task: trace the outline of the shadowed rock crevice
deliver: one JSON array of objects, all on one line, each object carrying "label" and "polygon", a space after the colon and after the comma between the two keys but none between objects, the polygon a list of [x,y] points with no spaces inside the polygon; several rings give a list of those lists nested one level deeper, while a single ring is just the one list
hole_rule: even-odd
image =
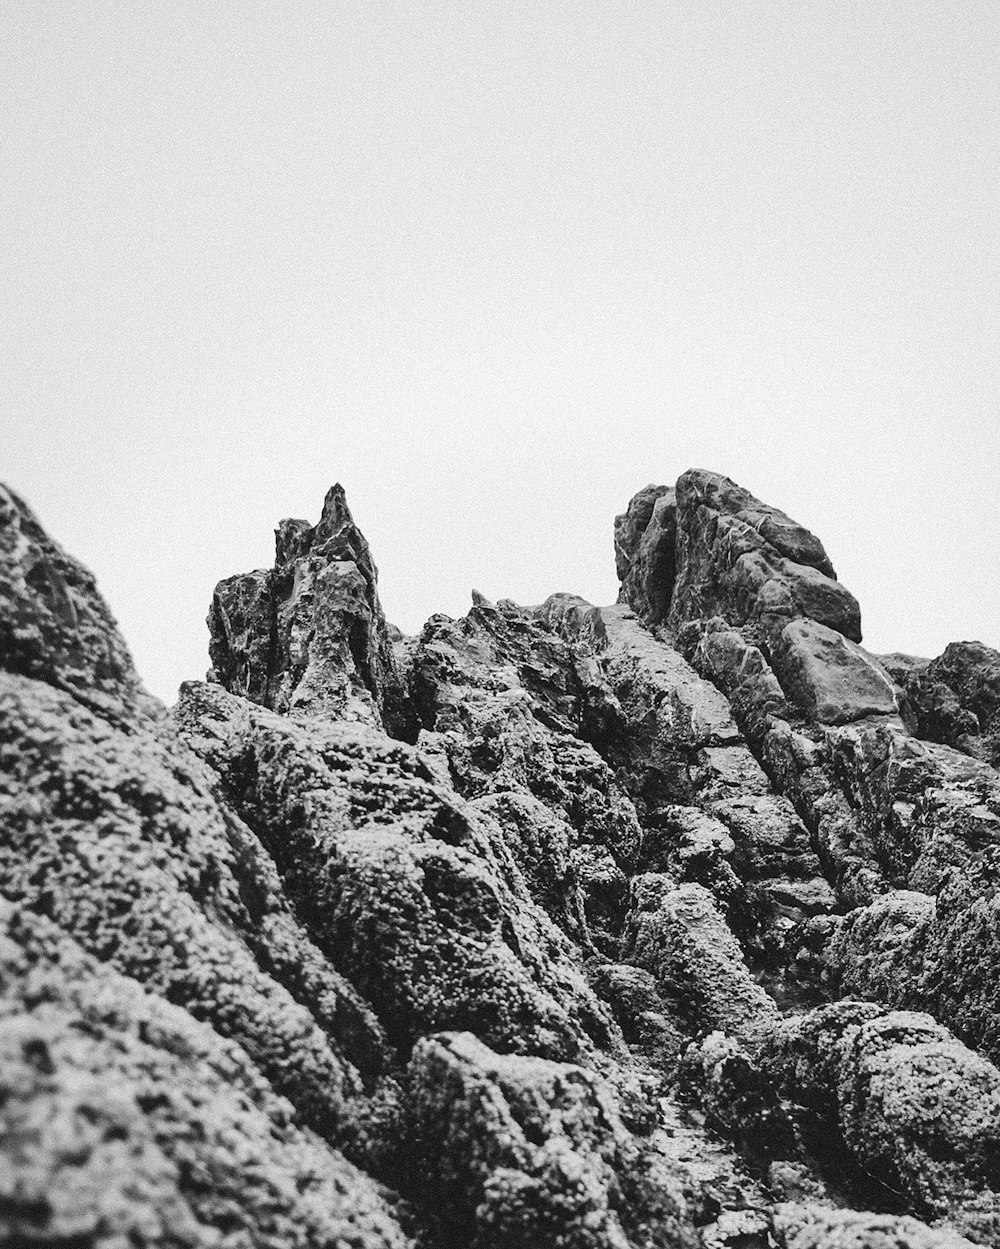
[{"label": "shadowed rock crevice", "polygon": [[466,617],[433,616],[413,639],[386,624],[374,560],[338,485],[327,494],[319,522],[281,521],[273,567],[221,580],[209,608],[211,680],[187,682],[169,713],[147,695],[91,576],[55,545],[16,495],[0,494],[0,1242],[12,1246],[421,1249],[783,1249],[1000,1246],[1000,800],[997,653],[980,643],[954,643],[935,661],[865,651],[858,608],[816,536],[725,477],[690,469],[673,485],[642,488],[613,526],[620,601],[604,608],[561,593],[532,608],[474,593]]}]

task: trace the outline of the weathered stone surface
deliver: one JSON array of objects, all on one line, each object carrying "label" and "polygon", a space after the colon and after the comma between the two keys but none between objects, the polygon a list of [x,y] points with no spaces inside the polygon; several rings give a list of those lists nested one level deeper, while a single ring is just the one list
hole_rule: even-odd
[{"label": "weathered stone surface", "polygon": [[611,1006],[626,1039],[635,1052],[651,1060],[658,1069],[673,1070],[687,1042],[682,1022],[662,995],[655,976],[644,968],[629,964],[613,962],[595,962],[589,966],[589,978],[601,998]]},{"label": "weathered stone surface", "polygon": [[673,488],[650,486],[630,500],[627,512],[615,518],[615,548],[618,577],[622,584],[620,601],[629,604],[642,619],[653,625],[662,623],[668,616],[675,577],[676,517],[676,497]]},{"label": "weathered stone surface", "polygon": [[[366,1066],[380,1046],[381,1029],[353,990],[327,965],[294,919],[272,862],[251,832],[230,813],[219,809],[197,760],[154,726],[131,726],[127,732],[93,715],[67,694],[23,677],[0,673],[0,808],[5,833],[0,840],[0,888],[5,896],[50,917],[94,955],[239,1041],[281,1091],[294,1100],[308,1121],[335,1135],[347,1112],[346,1103],[361,1084],[354,1064],[339,1052],[338,1033],[357,1042],[356,1063]],[[315,1004],[316,1015],[299,1002]]]},{"label": "weathered stone surface", "polygon": [[773,1222],[775,1241],[783,1249],[967,1249],[973,1242],[953,1230],[939,1227],[931,1228],[913,1217],[839,1209],[823,1205],[788,1202],[776,1207]]},{"label": "weathered stone surface", "polygon": [[816,1118],[817,1124],[810,1144],[821,1151],[827,1164],[836,1156],[828,1134],[831,1130],[863,1173],[905,1198],[911,1209],[931,1217],[948,1216],[990,1240],[997,1234],[1000,1200],[1000,1070],[959,1042],[949,1030],[922,1012],[889,1012],[875,1004],[843,1002],[785,1023],[769,1040],[763,1065],[780,1093]]},{"label": "weathered stone surface", "polygon": [[[856,601],[836,580],[834,570],[818,538],[777,510],[762,503],[726,477],[700,470],[689,470],[678,479],[676,487],[676,535],[672,565],[672,587],[663,579],[663,566],[645,558],[645,577],[637,588],[640,570],[629,565],[622,580],[630,595],[627,600],[651,623],[658,623],[656,613],[645,615],[650,604],[661,605],[665,596],[669,597],[669,623],[676,628],[689,621],[720,615],[735,624],[757,623],[773,636],[790,620],[805,615],[860,642],[860,614]],[[632,562],[644,559],[642,542],[633,546]],[[623,565],[629,544],[621,546]]]},{"label": "weathered stone surface", "polygon": [[738,943],[726,925],[707,890],[696,884],[675,886],[668,878],[651,874],[637,877],[633,884],[634,898],[623,949],[628,958],[654,975],[661,993],[693,1031],[720,1029],[752,1045],[776,1024],[779,1016],[775,1003],[750,975]]},{"label": "weathered stone surface", "polygon": [[241,1047],[88,956],[52,923],[24,908],[0,901],[0,1155],[0,1242],[11,1245],[257,1245],[273,1247],[350,1244],[372,1249],[401,1249],[409,1243],[383,1190],[315,1135],[296,1126],[291,1104],[276,1095]]},{"label": "weathered stone surface", "polygon": [[377,594],[377,571],[366,540],[354,523],[340,484],[328,491],[319,523],[314,528],[300,520],[283,520],[277,530],[274,570],[250,572],[223,580],[216,586],[209,615],[210,651],[215,677],[229,690],[280,712],[297,711],[378,725],[404,737],[408,730],[389,633]]},{"label": "weathered stone surface", "polygon": [[361,726],[300,722],[245,703],[213,685],[188,684],[178,712],[186,737],[212,760],[227,797],[271,852],[284,886],[317,946],[375,1008],[393,1045],[405,1053],[423,1033],[450,1028],[474,1030],[495,1046],[570,1059],[599,1045],[613,1046],[613,1024],[569,958],[556,930],[532,904],[518,872],[519,898],[504,880],[515,872],[501,834],[467,808],[457,795],[436,785],[418,750]]},{"label": "weathered stone surface", "polygon": [[[685,1057],[686,1075],[698,1092],[702,1106],[713,1126],[725,1132],[737,1142],[743,1155],[761,1171],[769,1171],[778,1160],[797,1159],[801,1151],[796,1131],[774,1088],[752,1056],[733,1037],[714,1030],[699,1044],[690,1047]],[[822,1184],[814,1179],[812,1183],[819,1193],[823,1193]]]},{"label": "weathered stone surface", "polygon": [[373,557],[335,486],[317,526],[286,520],[277,530],[275,567],[220,582],[210,614],[215,681],[187,683],[169,715],[145,694],[90,576],[52,543],[18,499],[0,497],[0,1238],[13,1246],[304,1246],[619,1249],[700,1243],[706,1249],[1000,1245],[1000,778],[996,770],[997,654],[980,644],[956,643],[934,662],[861,650],[859,611],[814,535],[725,478],[698,470],[639,492],[614,526],[621,601],[605,608],[562,593],[533,609],[474,593],[467,617],[433,616],[417,638],[403,638],[381,615]]},{"label": "weathered stone surface", "polygon": [[98,713],[128,717],[143,700],[141,686],[130,656],[114,620],[99,593],[92,575],[48,537],[27,505],[5,486],[0,487],[0,669],[48,682]]},{"label": "weathered stone surface", "polygon": [[927,1009],[943,1020],[965,1041],[996,1062],[1000,1061],[1000,938],[1000,857],[993,847],[975,858],[964,871],[952,871],[936,897],[912,892],[891,893],[867,907],[854,910],[844,919],[828,949],[828,958],[842,991],[882,1001],[894,1006]]},{"label": "weathered stone surface", "polygon": [[949,645],[939,657],[918,667],[914,666],[905,675],[905,689],[917,717],[918,733],[929,740],[949,745],[980,758],[996,767],[1000,765],[1000,652],[977,642],[957,642]]},{"label": "weathered stone surface", "polygon": [[791,622],[783,629],[774,651],[776,670],[784,690],[809,718],[822,724],[841,724],[875,714],[896,715],[898,708],[892,684],[875,660],[841,634],[813,620],[800,619]]},{"label": "weathered stone surface", "polygon": [[571,1246],[589,1249],[694,1245],[694,1237],[684,1213],[684,1192],[662,1157],[626,1129],[610,1091],[586,1069],[532,1058],[497,1055],[468,1034],[454,1033],[427,1038],[416,1047],[411,1064],[418,1167],[423,1183],[443,1197],[437,1212],[447,1243],[489,1246]]},{"label": "weathered stone surface", "polygon": [[568,864],[557,909],[583,941],[607,948],[626,906],[628,874],[632,871],[641,834],[634,803],[616,776],[613,767],[586,738],[582,722],[592,700],[606,697],[599,674],[569,645],[529,612],[509,603],[499,607],[479,598],[466,618],[432,617],[408,654],[409,683],[422,726],[418,745],[439,753],[445,760],[448,778],[461,795],[496,813],[509,828],[515,807],[494,797],[505,793],[530,796],[547,807],[566,840]]},{"label": "weathered stone surface", "polygon": [[[778,796],[738,730],[726,699],[673,649],[648,633],[626,607],[596,608],[573,596],[555,595],[540,608],[538,614],[588,655],[581,728],[612,766],[634,802],[644,836],[637,869],[673,872],[679,883],[687,880],[705,884],[713,893],[752,965],[766,977],[769,989],[781,993],[786,938],[791,928],[807,917],[830,909],[836,903],[805,829],[789,802]],[[707,848],[708,829],[714,848]]]}]

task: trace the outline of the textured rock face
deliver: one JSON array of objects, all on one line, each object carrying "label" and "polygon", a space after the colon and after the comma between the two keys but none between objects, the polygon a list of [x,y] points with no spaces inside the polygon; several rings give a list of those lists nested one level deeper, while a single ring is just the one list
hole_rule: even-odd
[{"label": "textured rock face", "polygon": [[366,540],[355,525],[340,484],[328,491],[319,523],[314,528],[301,520],[283,520],[275,533],[275,568],[231,577],[217,585],[209,613],[210,654],[218,680],[233,692],[281,712],[294,709],[386,727],[391,733],[401,732],[399,686],[385,619],[377,594],[377,571]]},{"label": "textured rock face", "polygon": [[671,488],[650,486],[632,498],[626,512],[615,519],[614,535],[617,572],[622,585],[620,600],[633,606],[642,617],[651,623],[658,624],[665,620],[669,610],[676,572],[677,525],[676,520],[676,491]]},{"label": "textured rock face", "polygon": [[718,614],[736,624],[758,623],[768,636],[776,636],[788,621],[804,616],[827,626],[855,641],[861,641],[860,613],[856,600],[836,581],[834,570],[818,538],[783,514],[761,502],[730,480],[698,469],[683,474],[676,485],[676,579],[669,612],[673,625]]},{"label": "textured rock face", "polygon": [[0,484],[0,557],[3,573],[0,583],[0,666],[7,672],[42,679],[96,711],[121,716],[134,709],[140,695],[140,684],[127,649],[90,573],[49,538],[29,508],[11,491]]},{"label": "textured rock face", "polygon": [[147,696],[91,576],[55,545],[16,496],[0,493],[0,1245],[84,1249],[130,1245],[596,1249],[1000,1246],[1000,676],[1000,655],[979,643],[955,643],[934,661],[864,651],[858,609],[815,536],[724,477],[693,469],[671,486],[644,487],[614,523],[620,602],[602,609],[563,593],[532,609],[476,595],[464,619],[434,616],[414,639],[387,626],[377,596],[375,563],[338,486],[328,494],[319,523],[281,522],[274,568],[220,581],[210,607],[212,680],[187,683],[170,713]]},{"label": "textured rock face", "polygon": [[997,766],[1000,762],[1000,653],[978,642],[957,642],[949,645],[941,656],[927,664],[913,665],[901,679],[916,713],[920,735],[930,740],[945,743]]},{"label": "textured rock face", "polygon": [[412,1058],[418,1158],[425,1184],[443,1195],[441,1218],[447,1242],[504,1245],[557,1243],[599,1249],[637,1244],[668,1247],[695,1243],[681,1216],[683,1196],[675,1174],[652,1145],[628,1132],[603,1082],[585,1069],[538,1059],[497,1055],[468,1034],[452,1034],[421,1041]]}]

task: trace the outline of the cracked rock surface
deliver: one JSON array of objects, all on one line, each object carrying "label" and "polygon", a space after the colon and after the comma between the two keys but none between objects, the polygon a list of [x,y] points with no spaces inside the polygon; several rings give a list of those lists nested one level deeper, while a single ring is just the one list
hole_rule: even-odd
[{"label": "cracked rock surface", "polygon": [[169,711],[147,694],[92,576],[52,540],[18,496],[0,489],[0,1246],[86,1249],[160,1246],[529,1249],[926,1249],[1000,1243],[1000,653],[978,642],[953,642],[937,660],[865,650],[859,609],[815,535],[723,476],[692,469],[672,484],[643,487],[613,525],[620,602],[603,608],[566,593],[531,608],[474,594],[466,617],[435,616],[411,639],[385,622],[373,557],[338,485],[328,493],[319,522],[281,521],[274,566],[221,580],[210,602],[210,679],[188,682]]}]

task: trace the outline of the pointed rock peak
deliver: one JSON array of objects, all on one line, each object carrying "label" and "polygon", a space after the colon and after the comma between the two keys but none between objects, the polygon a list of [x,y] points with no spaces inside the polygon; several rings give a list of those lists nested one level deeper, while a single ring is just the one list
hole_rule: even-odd
[{"label": "pointed rock peak", "polygon": [[374,608],[378,572],[367,540],[355,523],[346,499],[346,494],[339,482],[326,493],[321,518],[311,536],[311,553],[328,561],[353,561],[368,585],[368,595]]},{"label": "pointed rock peak", "polygon": [[376,592],[377,572],[366,540],[354,523],[343,487],[338,483],[327,492],[320,521],[314,528],[303,520],[282,520],[276,530],[275,569],[242,574],[222,580],[216,588],[209,613],[210,653],[216,678],[230,691],[282,713],[295,712],[365,722],[407,736],[405,696],[392,652],[392,639]]},{"label": "pointed rock peak", "polygon": [[471,592],[471,599],[473,608],[479,608],[496,609],[496,605],[481,592],[473,588]]},{"label": "pointed rock peak", "polygon": [[315,539],[318,543],[324,541],[346,526],[354,526],[354,520],[346,499],[346,493],[342,485],[338,482],[331,487],[325,497],[320,520],[316,528]]},{"label": "pointed rock peak", "polygon": [[275,531],[276,569],[290,566],[312,554],[330,560],[354,561],[368,584],[370,595],[374,595],[377,572],[367,540],[355,523],[346,499],[346,493],[341,483],[336,483],[326,494],[319,522],[314,527],[302,519],[283,519]]}]

